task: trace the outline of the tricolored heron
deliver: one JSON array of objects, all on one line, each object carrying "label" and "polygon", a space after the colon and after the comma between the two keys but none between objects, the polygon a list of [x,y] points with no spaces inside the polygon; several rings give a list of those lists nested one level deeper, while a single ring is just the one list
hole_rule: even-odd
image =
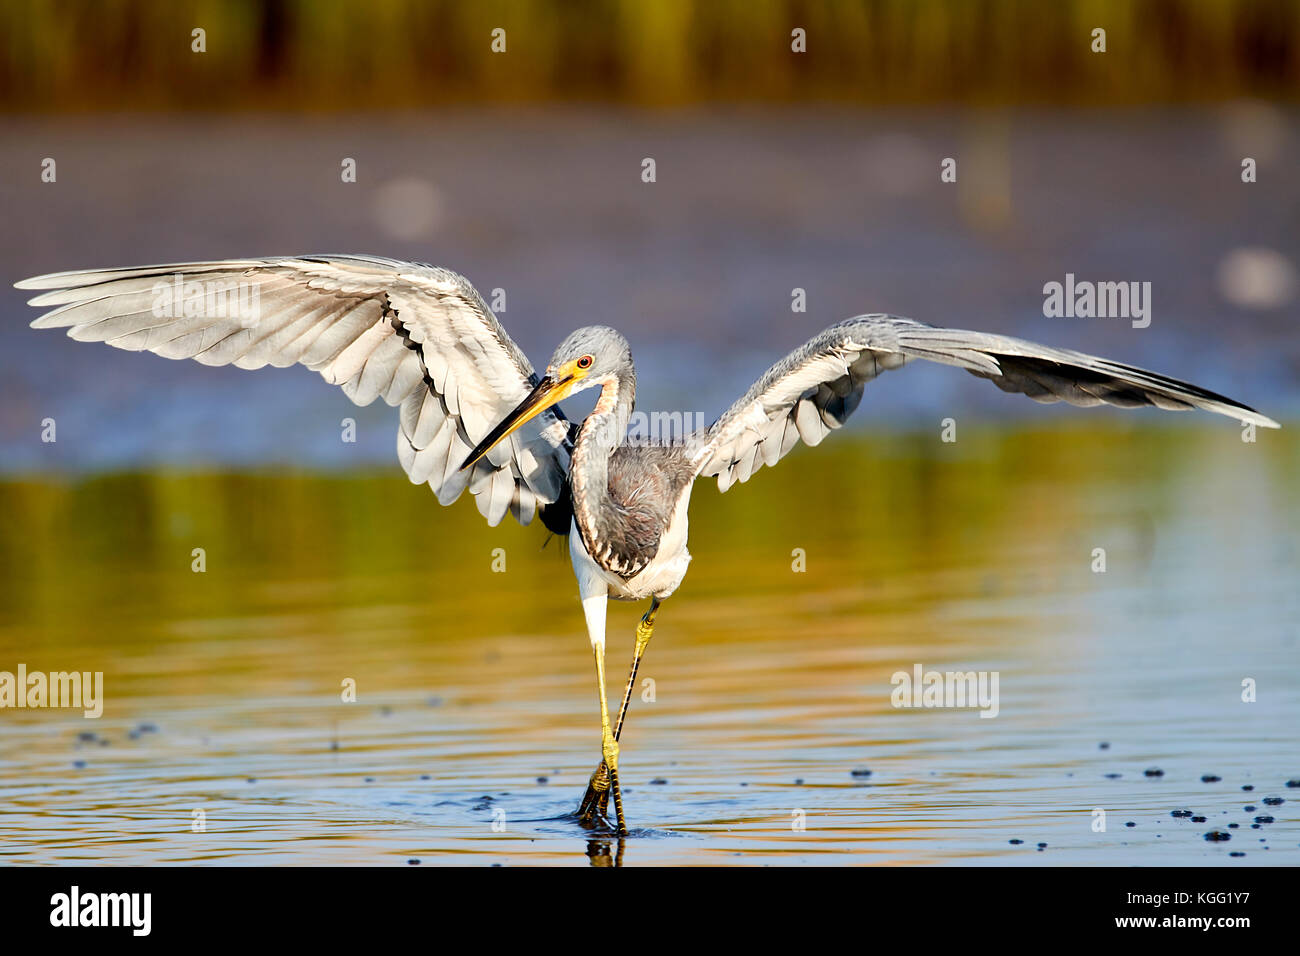
[{"label": "tricolored heron", "polygon": [[[584,825],[606,824],[612,794],[618,834],[627,832],[618,775],[619,739],[639,664],[651,637],[659,604],[677,589],[688,567],[687,509],[696,477],[716,477],[721,492],[787,454],[799,440],[815,446],[857,408],[867,380],[919,358],[954,366],[1038,401],[1206,410],[1270,428],[1278,423],[1233,400],[1182,381],[1094,356],[999,335],[941,328],[886,314],[861,315],[833,325],[773,366],[711,426],[677,440],[628,443],[625,436],[635,402],[636,378],[628,342],[611,327],[577,329],[560,344],[540,377],[469,282],[456,273],[427,265],[366,256],[313,256],[204,262],[51,274],[19,282],[21,289],[49,290],[31,300],[33,306],[57,306],[31,323],[36,328],[66,327],[72,338],[216,365],[250,368],[304,364],[363,406],[379,398],[400,409],[397,455],[413,483],[428,483],[444,506],[468,489],[491,526],[510,512],[524,525],[539,515],[550,530],[569,535],[569,550],[594,655],[599,695],[602,757],[577,812]],[[611,723],[605,683],[606,601],[651,601],[637,628],[630,675],[616,719]],[[601,389],[593,411],[579,424],[566,420],[557,402],[590,387]]]}]

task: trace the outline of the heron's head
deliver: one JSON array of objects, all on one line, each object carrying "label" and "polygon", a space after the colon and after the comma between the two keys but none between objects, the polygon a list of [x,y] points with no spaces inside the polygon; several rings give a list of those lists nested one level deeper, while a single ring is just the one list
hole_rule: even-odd
[{"label": "heron's head", "polygon": [[630,348],[625,338],[614,329],[602,326],[589,326],[574,331],[555,349],[544,375],[527,397],[508,415],[473,449],[462,466],[462,470],[471,466],[496,445],[530,420],[560,401],[578,392],[597,386],[616,385],[630,397],[635,391],[635,374]]},{"label": "heron's head", "polygon": [[629,342],[617,331],[606,326],[588,326],[572,332],[555,350],[548,365],[545,376],[557,382],[570,382],[566,395],[595,386],[603,386],[611,380],[624,381],[635,374]]}]

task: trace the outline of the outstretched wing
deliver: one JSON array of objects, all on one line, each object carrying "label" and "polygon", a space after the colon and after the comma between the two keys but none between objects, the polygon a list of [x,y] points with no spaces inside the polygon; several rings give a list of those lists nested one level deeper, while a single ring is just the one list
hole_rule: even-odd
[{"label": "outstretched wing", "polygon": [[400,409],[397,453],[412,482],[429,484],[442,504],[451,504],[467,486],[490,524],[497,525],[508,510],[526,525],[541,507],[563,501],[569,458],[568,425],[558,407],[537,417],[464,473],[457,471],[472,448],[526,396],[537,379],[532,366],[466,279],[451,271],[422,264],[363,256],[313,256],[204,262],[46,275],[18,282],[17,288],[53,290],[29,300],[33,306],[56,306],[31,323],[36,328],[66,327],[71,338],[215,365],[233,364],[242,368],[303,364],[338,386],[359,406],[379,398]]},{"label": "outstretched wing", "polygon": [[885,315],[864,315],[834,325],[773,366],[751,389],[700,436],[692,452],[698,475],[716,476],[722,491],[783,457],[801,439],[809,445],[817,445],[831,430],[840,427],[859,404],[866,382],[885,370],[898,368],[917,357],[957,367],[992,381],[1004,391],[1022,393],[1040,403],[1063,401],[1080,406],[1107,404],[1125,407],[1151,406],[1174,410],[1198,408],[1272,428],[1278,423],[1235,401],[1183,381],[1079,352],[1049,347],[1006,336],[934,327],[905,318]]}]

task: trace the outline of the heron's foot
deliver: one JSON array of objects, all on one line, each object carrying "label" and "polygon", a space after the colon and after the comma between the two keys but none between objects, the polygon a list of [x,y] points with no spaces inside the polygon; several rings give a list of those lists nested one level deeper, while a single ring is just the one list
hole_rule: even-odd
[{"label": "heron's foot", "polygon": [[598,821],[610,826],[607,814],[609,798],[613,795],[615,808],[616,824],[610,828],[618,835],[626,835],[627,831],[623,810],[621,791],[618,779],[618,766],[619,744],[607,729],[603,736],[602,747],[604,759],[590,778],[588,789],[579,808],[579,822],[585,826],[590,826]]},{"label": "heron's foot", "polygon": [[610,779],[607,765],[602,760],[590,778],[588,787],[578,809],[579,822],[585,827],[589,828],[601,822],[608,825],[607,811],[610,787]]},{"label": "heron's foot", "polygon": [[615,808],[616,822],[615,833],[620,836],[624,836],[628,833],[625,821],[622,797],[618,773],[619,743],[607,726],[603,734],[602,747],[604,759],[603,765],[608,769],[609,785],[605,800],[612,794]]}]

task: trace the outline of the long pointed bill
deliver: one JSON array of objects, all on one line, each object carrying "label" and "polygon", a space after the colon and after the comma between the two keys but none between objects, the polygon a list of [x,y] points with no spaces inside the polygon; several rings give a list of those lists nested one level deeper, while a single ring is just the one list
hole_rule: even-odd
[{"label": "long pointed bill", "polygon": [[459,470],[463,471],[471,467],[494,447],[533,418],[565,397],[568,393],[573,378],[566,378],[558,383],[548,376],[543,378],[527,397],[508,415],[472,450]]}]

